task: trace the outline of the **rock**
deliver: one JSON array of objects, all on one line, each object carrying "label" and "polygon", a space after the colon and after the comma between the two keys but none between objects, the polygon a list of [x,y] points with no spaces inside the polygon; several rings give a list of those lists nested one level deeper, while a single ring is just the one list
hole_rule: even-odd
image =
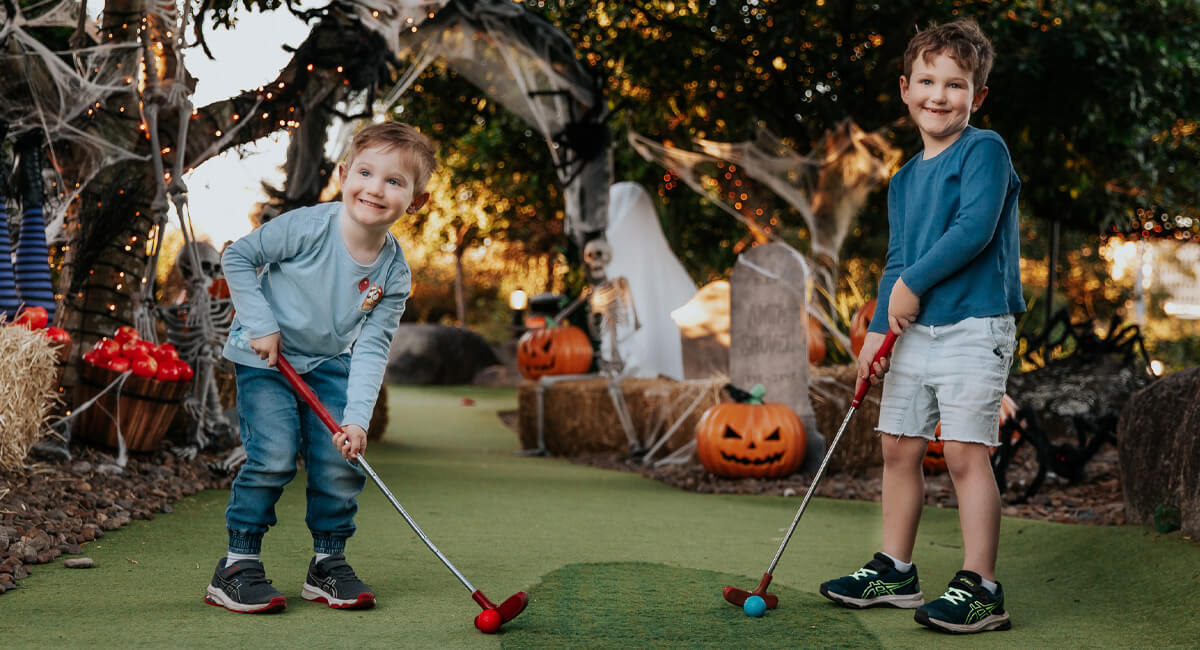
[{"label": "rock", "polygon": [[63,563],[66,568],[73,568],[77,569],[84,568],[91,568],[95,565],[93,559],[89,557],[82,557],[78,558],[65,559]]},{"label": "rock", "polygon": [[497,354],[484,338],[469,329],[427,324],[400,324],[391,346],[385,378],[388,382],[398,384],[469,384],[480,371],[499,362]]},{"label": "rock", "polygon": [[1178,509],[1182,535],[1195,539],[1200,537],[1200,400],[1200,367],[1192,367],[1161,378],[1133,395],[1123,409],[1117,427],[1120,479],[1123,490],[1127,517],[1131,522],[1152,523],[1159,506]]}]

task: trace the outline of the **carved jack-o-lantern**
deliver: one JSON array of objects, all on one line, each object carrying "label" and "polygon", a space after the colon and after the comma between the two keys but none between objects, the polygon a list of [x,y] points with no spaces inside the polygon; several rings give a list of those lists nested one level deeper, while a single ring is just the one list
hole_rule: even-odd
[{"label": "carved jack-o-lantern", "polygon": [[853,353],[856,358],[859,355],[876,308],[876,299],[871,299],[857,310],[851,318],[849,334]]},{"label": "carved jack-o-lantern", "polygon": [[800,419],[790,407],[777,403],[762,403],[763,388],[759,384],[748,394],[732,389],[735,398],[744,401],[717,404],[706,411],[696,425],[697,454],[703,466],[712,474],[725,477],[760,477],[775,478],[787,476],[795,472],[803,462],[806,446],[806,434]]},{"label": "carved jack-o-lantern", "polygon": [[572,326],[552,326],[548,327],[528,330],[518,342],[517,351],[518,368],[524,377],[535,380],[544,375],[585,374],[591,366],[593,351],[591,343],[587,336],[580,328]]}]

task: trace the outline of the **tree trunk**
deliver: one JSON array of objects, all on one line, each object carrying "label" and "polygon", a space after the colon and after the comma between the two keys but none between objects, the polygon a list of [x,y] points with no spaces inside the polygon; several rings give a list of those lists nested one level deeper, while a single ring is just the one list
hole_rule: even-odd
[{"label": "tree trunk", "polygon": [[466,305],[462,257],[465,250],[460,247],[455,249],[455,293],[456,315],[457,324],[461,327],[466,327]]}]

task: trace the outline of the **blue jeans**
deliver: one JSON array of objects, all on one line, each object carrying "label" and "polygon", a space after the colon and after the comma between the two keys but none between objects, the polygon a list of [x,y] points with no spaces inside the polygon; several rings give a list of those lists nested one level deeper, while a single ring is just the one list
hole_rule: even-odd
[{"label": "blue jeans", "polygon": [[[297,454],[302,456],[307,474],[307,525],[312,535],[315,553],[343,553],[346,541],[356,531],[353,519],[357,511],[357,497],[364,487],[365,476],[361,469],[344,458],[335,447],[330,431],[300,398],[277,370],[256,368],[235,364],[241,438],[248,458],[233,482],[226,514],[230,552],[253,554],[260,553],[263,534],[276,523],[275,505],[287,485],[297,473]],[[344,411],[349,370],[349,355],[343,355],[324,362],[302,377],[337,421]]]}]

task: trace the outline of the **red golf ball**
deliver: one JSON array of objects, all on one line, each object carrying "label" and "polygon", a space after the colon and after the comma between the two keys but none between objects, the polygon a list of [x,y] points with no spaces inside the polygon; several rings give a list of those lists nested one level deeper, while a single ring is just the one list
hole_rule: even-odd
[{"label": "red golf ball", "polygon": [[486,634],[492,634],[497,632],[500,628],[502,621],[501,617],[497,611],[492,609],[487,609],[480,612],[475,618],[474,623],[477,629]]}]

